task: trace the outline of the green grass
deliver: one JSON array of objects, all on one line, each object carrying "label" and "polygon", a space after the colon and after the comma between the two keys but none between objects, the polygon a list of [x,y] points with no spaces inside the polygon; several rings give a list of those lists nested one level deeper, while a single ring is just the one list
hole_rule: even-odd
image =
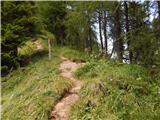
[{"label": "green grass", "polygon": [[[71,81],[63,78],[59,75],[58,67],[61,61],[59,57],[62,55],[72,60],[72,61],[81,62],[85,61],[87,63],[85,65],[77,70],[75,74],[77,78],[83,81],[83,85],[81,90],[79,94],[80,100],[72,107],[70,115],[70,120],[160,120],[160,94],[159,75],[156,76],[155,79],[151,76],[148,70],[144,68],[137,65],[130,65],[124,64],[114,61],[107,61],[107,60],[98,58],[96,55],[91,55],[66,47],[59,47],[53,44],[52,55],[52,61],[48,61],[48,54],[42,54],[33,58],[29,65],[18,69],[13,72],[6,77],[2,78],[2,120],[47,120],[50,113],[54,106],[57,102],[62,96],[72,85]],[[26,55],[30,55],[26,52],[28,48],[22,48],[21,54]],[[40,41],[45,45],[44,49],[48,50],[47,49],[47,41]],[[28,43],[29,47],[32,44]]]},{"label": "green grass", "polygon": [[100,60],[96,60],[98,61],[87,62],[85,66],[77,70],[76,73],[77,78],[83,80],[84,84],[79,95],[80,95],[80,100],[74,107],[73,105],[72,111],[70,115],[71,120],[80,120],[78,119],[85,120],[160,120],[160,95],[158,92],[160,87],[156,81],[149,75],[149,71],[137,65],[129,65],[116,62],[112,61]]},{"label": "green grass", "polygon": [[72,86],[72,82],[69,80],[62,78],[59,74],[59,72],[58,67],[61,61],[59,57],[58,58],[59,53],[57,49],[53,49],[52,52],[55,54],[52,54],[52,61],[48,61],[48,55],[46,54],[33,58],[29,65],[25,67],[20,68],[16,70],[7,76],[2,78],[2,119],[5,120],[48,120],[49,115],[51,111],[56,103],[68,89]]},{"label": "green grass", "polygon": [[32,41],[27,41],[25,44],[25,45],[20,48],[18,48],[18,54],[21,55],[29,55],[33,53],[36,49],[36,47],[33,43]]},{"label": "green grass", "polygon": [[90,55],[81,51],[76,50],[71,48],[65,47],[59,48],[60,50],[61,55],[63,55],[63,56],[68,58],[73,61],[78,62],[83,62],[90,61],[92,58]]}]

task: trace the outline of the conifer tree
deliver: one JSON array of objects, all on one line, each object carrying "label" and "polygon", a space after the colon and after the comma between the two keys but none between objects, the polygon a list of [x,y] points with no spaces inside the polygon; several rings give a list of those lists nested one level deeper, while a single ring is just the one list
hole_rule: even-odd
[{"label": "conifer tree", "polygon": [[28,36],[29,37],[33,37],[35,33],[35,21],[34,12],[35,8],[34,6],[34,2],[28,2],[10,1],[2,1],[1,12],[2,13],[1,20],[2,27],[1,29],[2,37],[1,46],[2,52],[1,50],[2,62],[2,71],[12,67],[16,67],[17,66],[18,54],[18,47],[19,47],[24,44],[26,40],[29,40]]}]

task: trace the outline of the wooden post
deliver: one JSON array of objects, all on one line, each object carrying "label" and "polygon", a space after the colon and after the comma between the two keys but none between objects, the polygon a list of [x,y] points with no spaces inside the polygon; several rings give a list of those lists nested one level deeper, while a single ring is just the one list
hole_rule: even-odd
[{"label": "wooden post", "polygon": [[51,42],[49,38],[48,40],[48,52],[49,62],[51,59]]}]

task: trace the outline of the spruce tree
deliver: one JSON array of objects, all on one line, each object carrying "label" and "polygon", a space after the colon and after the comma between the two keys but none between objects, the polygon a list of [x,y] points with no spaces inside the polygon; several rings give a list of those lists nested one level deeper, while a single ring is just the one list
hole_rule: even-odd
[{"label": "spruce tree", "polygon": [[18,56],[18,47],[19,47],[24,44],[26,40],[29,40],[29,37],[33,37],[35,33],[35,24],[34,9],[34,2],[28,2],[10,1],[2,1],[1,12],[1,31],[2,35],[1,46],[2,52],[1,50],[2,62],[2,75],[4,70],[5,73],[6,71],[6,70],[12,67],[14,68],[17,66]]}]

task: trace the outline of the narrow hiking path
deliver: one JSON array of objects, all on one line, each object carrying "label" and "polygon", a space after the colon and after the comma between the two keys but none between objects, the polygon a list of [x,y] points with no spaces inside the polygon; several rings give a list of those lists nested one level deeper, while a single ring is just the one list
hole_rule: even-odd
[{"label": "narrow hiking path", "polygon": [[81,88],[82,84],[81,81],[78,80],[74,78],[74,73],[77,68],[82,64],[80,63],[73,62],[67,59],[67,58],[62,57],[60,58],[64,61],[60,64],[60,68],[59,68],[61,72],[61,75],[66,78],[73,81],[73,85],[72,87],[64,96],[55,106],[52,112],[51,113],[51,120],[68,120],[69,118],[69,114],[71,106],[72,105],[77,101],[78,101],[79,97],[77,93],[78,93]]}]

